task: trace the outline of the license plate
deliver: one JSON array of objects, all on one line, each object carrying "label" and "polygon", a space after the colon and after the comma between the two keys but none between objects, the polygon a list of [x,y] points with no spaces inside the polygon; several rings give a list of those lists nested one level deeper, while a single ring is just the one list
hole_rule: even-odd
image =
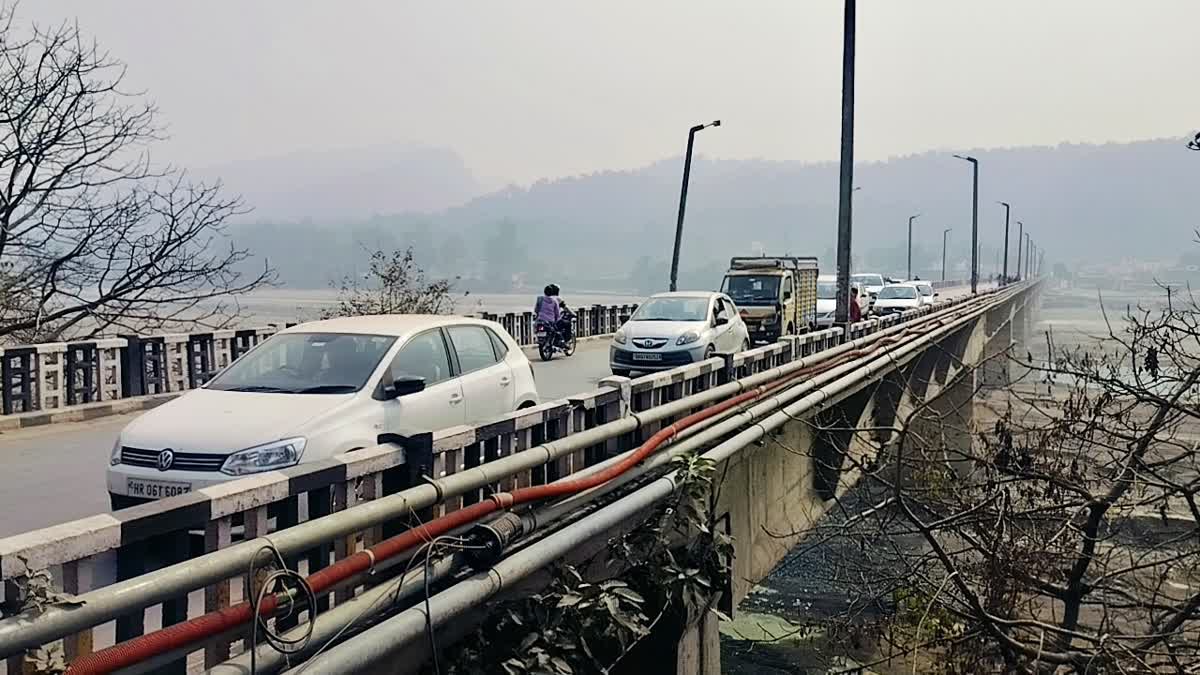
[{"label": "license plate", "polygon": [[127,494],[131,497],[154,499],[166,498],[190,492],[191,488],[191,483],[152,481],[132,479],[127,479]]},{"label": "license plate", "polygon": [[634,361],[662,361],[662,355],[657,353],[638,353],[634,352],[632,356]]}]

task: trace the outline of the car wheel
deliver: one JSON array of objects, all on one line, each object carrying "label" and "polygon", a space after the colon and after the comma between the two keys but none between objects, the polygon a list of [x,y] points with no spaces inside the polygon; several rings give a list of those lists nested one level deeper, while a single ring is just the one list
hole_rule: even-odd
[{"label": "car wheel", "polygon": [[548,341],[539,344],[538,349],[539,355],[542,361],[550,361],[553,357],[553,351],[554,353],[553,345]]},{"label": "car wheel", "polygon": [[794,335],[795,331],[794,324],[789,324],[787,327],[785,335]]},{"label": "car wheel", "polygon": [[750,349],[750,345],[748,340],[743,340],[743,342],[741,346],[740,351],[744,352],[749,350]]},{"label": "car wheel", "polygon": [[577,337],[573,334],[571,339],[566,345],[564,349],[564,355],[569,357],[575,352],[577,345]]},{"label": "car wheel", "polygon": [[715,349],[714,345],[710,344],[705,349],[703,360],[707,360],[713,357],[715,353]]}]

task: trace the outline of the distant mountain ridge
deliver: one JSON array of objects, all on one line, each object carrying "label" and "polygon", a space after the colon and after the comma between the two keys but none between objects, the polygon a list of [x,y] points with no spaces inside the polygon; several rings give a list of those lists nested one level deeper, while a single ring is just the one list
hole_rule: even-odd
[{"label": "distant mountain ridge", "polygon": [[[398,213],[361,220],[347,213],[297,230],[295,225],[276,225],[309,243],[320,242],[328,269],[303,271],[335,278],[362,256],[363,246],[415,246],[423,264],[433,272],[501,283],[517,274],[563,281],[629,278],[669,260],[678,196],[681,159],[673,158],[628,171],[609,171],[545,181],[486,194],[433,213]],[[1128,257],[1160,257],[1190,250],[1194,227],[1199,226],[1200,158],[1177,139],[1094,145],[1079,144],[969,151],[980,159],[980,248],[984,273],[989,274],[1001,252],[1004,210],[996,201],[1012,202],[1010,265],[1016,267],[1018,219],[1054,261],[1077,262]],[[697,159],[693,168],[681,265],[705,279],[731,255],[763,251],[821,256],[823,269],[829,269],[836,235],[838,171],[836,162]],[[970,252],[971,183],[970,166],[939,150],[855,166],[854,241],[856,264],[891,270],[903,269],[907,217],[920,212],[914,228],[914,262],[921,271],[940,266],[942,230],[950,227],[948,266],[963,265]],[[289,248],[286,244],[239,227],[246,245],[274,259]]]}]

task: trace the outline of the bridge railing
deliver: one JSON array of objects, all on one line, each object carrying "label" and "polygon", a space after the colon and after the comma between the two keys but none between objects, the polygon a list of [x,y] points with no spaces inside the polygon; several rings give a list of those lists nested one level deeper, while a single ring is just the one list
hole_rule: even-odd
[{"label": "bridge railing", "polygon": [[[112,583],[134,579],[148,571],[229,547],[236,539],[251,540],[400,492],[564,438],[682,399],[722,383],[832,349],[842,343],[962,302],[958,298],[889,317],[787,338],[777,343],[631,380],[618,377],[602,380],[600,389],[510,414],[476,427],[461,426],[409,438],[382,436],[377,446],[282,470],[263,473],[131,508],[0,539],[0,578],[4,583],[5,607],[21,607],[39,571],[50,570],[55,590],[73,596],[100,590]],[[493,491],[547,483],[572,474],[632,448],[689,409],[656,421],[607,435],[588,446],[518,472],[498,473],[493,484],[440,499],[408,518],[377,524],[327,542],[290,559],[289,566],[309,574],[427,519],[474,504]],[[130,639],[157,625],[168,626],[248,598],[248,586],[239,572],[213,583],[166,589],[162,598],[124,616],[104,615],[85,626],[47,636],[36,644],[60,640],[69,661],[98,647]],[[8,673],[20,672],[22,653],[4,654],[5,640],[14,633],[30,635],[26,615],[0,620],[0,656],[9,657]],[[207,645],[204,660],[209,666],[226,659],[237,637]],[[341,603],[358,593],[361,587],[343,587],[332,593],[332,602]],[[188,593],[203,587],[203,602],[189,602]],[[90,611],[101,611],[102,602],[92,602]]]},{"label": "bridge railing", "polygon": [[[154,406],[171,396],[198,387],[234,360],[279,330],[280,326],[273,325],[245,329],[150,335],[129,335],[100,339],[0,347],[0,428],[31,426],[51,421],[51,412],[77,411],[77,419],[112,411],[112,402],[124,401],[129,409]],[[575,309],[578,336],[584,338],[610,334],[620,325],[622,317],[632,313],[637,305],[594,305]],[[532,312],[498,314],[485,312],[475,315],[501,324],[523,346],[536,342]],[[60,414],[54,420],[73,419]]]}]

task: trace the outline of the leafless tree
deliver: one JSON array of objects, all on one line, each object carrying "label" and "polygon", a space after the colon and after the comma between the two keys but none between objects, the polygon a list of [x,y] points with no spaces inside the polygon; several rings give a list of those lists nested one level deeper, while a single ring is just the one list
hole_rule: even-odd
[{"label": "leafless tree", "polygon": [[338,288],[339,296],[338,304],[322,313],[322,318],[385,314],[444,314],[453,311],[455,304],[453,281],[446,279],[427,280],[425,271],[416,263],[412,247],[387,253],[377,250],[371,253],[368,271],[360,278],[348,275],[344,277]]},{"label": "leafless tree", "polygon": [[825,628],[879,641],[881,657],[906,658],[905,671],[942,672],[1200,673],[1200,470],[1196,449],[1200,436],[1200,305],[1167,289],[1161,305],[1129,311],[1101,344],[1055,350],[1046,366],[1031,364],[1023,350],[1016,365],[1025,381],[986,396],[987,408],[977,405],[974,428],[966,430],[937,398],[911,409],[894,429],[853,429],[874,451],[846,457],[863,480],[798,552],[848,589],[847,611],[826,619]]},{"label": "leafless tree", "polygon": [[155,107],[124,87],[125,66],[83,36],[76,24],[19,27],[12,4],[0,7],[0,340],[31,340],[93,335],[106,331],[160,328],[178,318],[217,325],[236,312],[235,296],[271,281],[269,268],[243,278],[236,270],[249,256],[226,240],[224,222],[246,210],[239,198],[222,195],[221,185],[192,184],[179,170],[154,168],[147,149],[162,137]]}]

